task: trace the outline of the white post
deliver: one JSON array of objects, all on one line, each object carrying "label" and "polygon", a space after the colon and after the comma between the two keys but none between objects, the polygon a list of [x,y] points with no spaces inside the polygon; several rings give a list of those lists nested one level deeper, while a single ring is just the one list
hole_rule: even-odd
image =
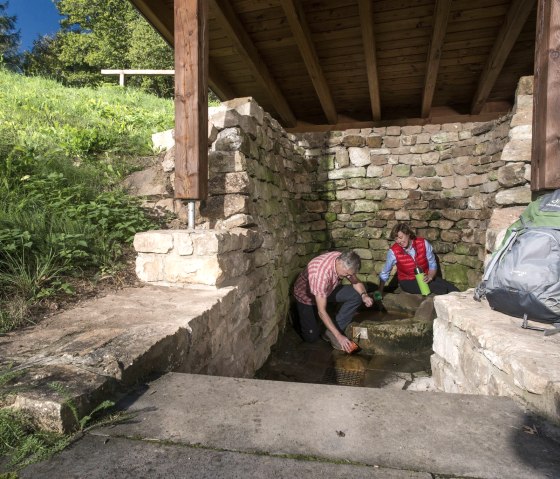
[{"label": "white post", "polygon": [[193,200],[189,200],[188,203],[188,229],[194,229],[195,227],[195,201]]},{"label": "white post", "polygon": [[119,77],[119,86],[124,87],[125,85],[125,76],[124,72],[120,72]]}]

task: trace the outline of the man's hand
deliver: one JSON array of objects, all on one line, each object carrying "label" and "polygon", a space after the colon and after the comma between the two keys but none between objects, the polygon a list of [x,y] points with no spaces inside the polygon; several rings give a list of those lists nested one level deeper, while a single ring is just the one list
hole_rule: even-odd
[{"label": "man's hand", "polygon": [[345,335],[339,333],[336,337],[341,346],[346,353],[350,353],[354,350],[353,349],[352,341],[348,339]]},{"label": "man's hand", "polygon": [[367,307],[371,307],[374,303],[373,299],[368,295],[363,295],[362,298],[363,301],[366,306]]}]

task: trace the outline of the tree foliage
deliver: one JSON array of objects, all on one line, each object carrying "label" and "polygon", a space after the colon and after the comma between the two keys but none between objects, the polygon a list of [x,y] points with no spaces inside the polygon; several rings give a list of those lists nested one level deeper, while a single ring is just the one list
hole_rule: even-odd
[{"label": "tree foliage", "polygon": [[20,33],[15,27],[16,23],[16,17],[7,14],[7,9],[10,2],[6,1],[4,2],[0,2],[0,63],[11,70],[18,70],[20,66],[20,62],[21,58],[19,53]]},{"label": "tree foliage", "polygon": [[[54,37],[43,37],[35,41],[32,51],[25,56],[24,69],[25,73],[50,77],[70,86],[96,86],[104,82],[117,81],[101,75],[100,69],[173,69],[173,51],[147,22],[132,6],[128,0],[55,0],[56,6],[63,18],[61,22],[61,29]],[[127,78],[127,85],[136,86],[161,96],[171,96],[173,91],[173,77],[139,76]]]}]

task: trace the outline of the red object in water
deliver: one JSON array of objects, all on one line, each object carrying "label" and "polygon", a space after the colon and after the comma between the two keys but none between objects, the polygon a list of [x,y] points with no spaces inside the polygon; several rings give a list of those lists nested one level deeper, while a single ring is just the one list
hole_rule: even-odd
[{"label": "red object in water", "polygon": [[352,354],[358,351],[360,348],[357,343],[353,342],[355,341],[350,341],[351,343],[351,350],[346,354]]}]

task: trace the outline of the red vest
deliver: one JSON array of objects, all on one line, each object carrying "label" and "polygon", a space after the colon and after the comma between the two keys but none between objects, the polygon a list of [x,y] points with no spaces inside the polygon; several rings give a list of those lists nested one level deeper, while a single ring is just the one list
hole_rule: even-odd
[{"label": "red vest", "polygon": [[428,262],[426,254],[425,242],[424,238],[418,237],[411,241],[416,253],[416,264],[412,257],[399,245],[395,243],[390,247],[396,258],[397,274],[398,280],[415,280],[414,268],[417,265],[423,269],[424,273],[427,273],[429,268]]}]

